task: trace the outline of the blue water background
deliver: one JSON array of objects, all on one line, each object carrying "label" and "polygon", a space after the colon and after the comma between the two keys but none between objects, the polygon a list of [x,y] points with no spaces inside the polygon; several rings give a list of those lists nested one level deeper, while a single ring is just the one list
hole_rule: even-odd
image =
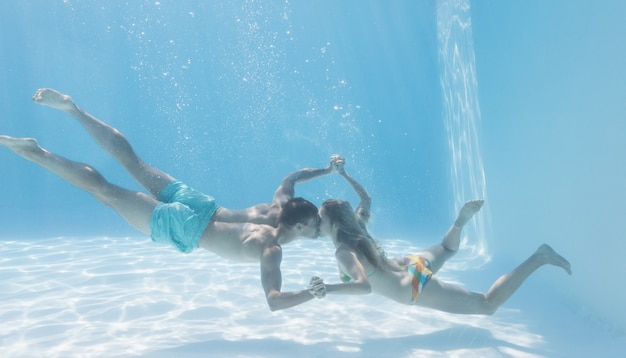
[{"label": "blue water background", "polygon": [[[139,188],[118,165],[98,148],[80,126],[61,112],[31,104],[30,98],[38,87],[53,87],[73,96],[85,109],[122,130],[144,159],[216,198],[223,206],[237,208],[268,201],[283,175],[301,167],[325,166],[331,153],[346,155],[348,170],[367,187],[374,199],[372,230],[379,238],[397,237],[425,244],[437,240],[455,217],[450,177],[450,154],[444,125],[437,46],[437,9],[435,1],[317,1],[313,2],[231,1],[96,2],[60,1],[11,1],[3,3],[0,18],[0,133],[37,138],[42,146],[75,160],[90,163],[112,181],[128,188]],[[481,153],[485,168],[491,226],[485,239],[496,264],[520,262],[542,242],[549,242],[572,261],[575,276],[566,281],[556,271],[538,272],[538,277],[594,315],[619,326],[626,322],[626,314],[620,308],[626,297],[621,281],[626,270],[622,257],[626,247],[622,229],[625,212],[626,92],[624,3],[616,1],[597,4],[581,0],[562,3],[537,1],[472,4],[471,11],[480,103]],[[3,149],[0,153],[3,169],[0,238],[98,235],[117,236],[138,234],[113,212],[61,180]],[[329,197],[356,198],[337,176],[298,186],[297,193],[319,203]]]}]

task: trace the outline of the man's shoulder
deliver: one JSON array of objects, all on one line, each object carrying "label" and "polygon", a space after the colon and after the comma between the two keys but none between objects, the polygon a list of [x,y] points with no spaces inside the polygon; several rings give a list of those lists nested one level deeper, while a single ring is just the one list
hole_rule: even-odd
[{"label": "man's shoulder", "polygon": [[282,260],[282,247],[278,243],[274,242],[272,243],[268,243],[262,247],[261,260],[267,264],[272,263],[279,265]]},{"label": "man's shoulder", "polygon": [[266,203],[262,203],[254,206],[254,210],[252,214],[250,221],[260,225],[269,225],[277,228],[280,216],[281,210],[281,205],[274,203],[270,204]]},{"label": "man's shoulder", "polygon": [[263,224],[247,223],[243,223],[244,229],[247,233],[246,241],[252,241],[264,247],[268,247],[274,245],[278,245],[277,241],[276,228],[269,225]]}]

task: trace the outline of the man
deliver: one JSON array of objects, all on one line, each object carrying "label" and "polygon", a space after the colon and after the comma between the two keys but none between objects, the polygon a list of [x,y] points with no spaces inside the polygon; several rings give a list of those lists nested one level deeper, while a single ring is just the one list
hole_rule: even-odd
[{"label": "man", "polygon": [[301,237],[316,238],[319,234],[319,217],[315,205],[301,198],[294,198],[295,184],[324,175],[332,173],[332,162],[327,168],[313,169],[303,169],[288,175],[283,179],[275,193],[271,204],[260,204],[244,210],[230,210],[218,206],[213,198],[196,191],[164,172],[144,162],[137,156],[129,142],[119,131],[81,109],[71,98],[52,89],[39,89],[32,98],[36,103],[64,111],[76,119],[106,152],[115,157],[143,188],[147,190],[151,195],[124,189],[107,181],[98,171],[88,165],[72,161],[47,151],[39,146],[35,139],[0,136],[0,143],[20,156],[49,170],[70,183],[92,194],[98,201],[113,208],[131,225],[143,233],[150,234],[153,241],[172,245],[180,251],[187,253],[199,246],[225,258],[241,261],[259,261],[261,271],[261,281],[270,310],[274,311],[295,306],[321,295],[312,289],[290,292],[281,292],[282,281],[280,267],[282,256],[281,245]]}]

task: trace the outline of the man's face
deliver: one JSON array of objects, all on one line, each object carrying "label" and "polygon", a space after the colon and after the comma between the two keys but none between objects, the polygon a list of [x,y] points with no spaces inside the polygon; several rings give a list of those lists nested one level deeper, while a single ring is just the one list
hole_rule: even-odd
[{"label": "man's face", "polygon": [[331,226],[330,221],[327,215],[326,216],[326,211],[324,207],[323,207],[319,210],[319,214],[320,220],[318,229],[319,235],[327,237],[329,237],[331,233]]},{"label": "man's face", "polygon": [[301,233],[302,236],[305,237],[314,239],[319,237],[320,233],[320,222],[321,220],[319,216],[315,216],[315,217],[310,219],[307,223],[307,224],[303,226]]}]

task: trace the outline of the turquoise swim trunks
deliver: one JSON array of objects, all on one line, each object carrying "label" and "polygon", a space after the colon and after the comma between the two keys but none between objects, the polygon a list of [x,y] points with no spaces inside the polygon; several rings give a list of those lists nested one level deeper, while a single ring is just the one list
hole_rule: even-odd
[{"label": "turquoise swim trunks", "polygon": [[181,252],[188,253],[192,251],[197,247],[203,233],[218,207],[214,198],[199,192],[178,181],[172,181],[163,190],[158,198],[160,202],[153,211],[150,225],[152,242],[172,245]]}]

